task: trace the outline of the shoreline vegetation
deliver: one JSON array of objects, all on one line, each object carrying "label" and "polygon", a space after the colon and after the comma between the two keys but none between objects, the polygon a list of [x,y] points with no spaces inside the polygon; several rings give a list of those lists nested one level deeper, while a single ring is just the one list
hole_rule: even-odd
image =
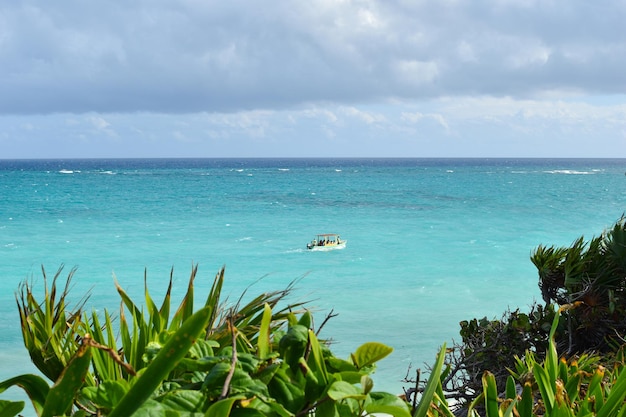
[{"label": "shoreline vegetation", "polygon": [[[357,347],[348,358],[337,358],[323,338],[323,326],[334,317],[332,310],[317,327],[306,302],[287,303],[296,281],[283,290],[261,294],[244,304],[243,295],[231,306],[221,299],[224,269],[219,270],[202,305],[194,305],[197,265],[193,265],[185,295],[178,306],[171,305],[172,275],[163,299],[158,305],[149,293],[147,272],[144,276],[144,301],[138,304],[115,282],[121,305],[119,312],[86,311],[87,294],[73,304],[69,293],[75,269],[70,270],[63,283],[63,265],[50,280],[42,266],[44,282],[43,296],[37,295],[32,283],[25,281],[19,286],[16,296],[24,345],[42,376],[31,374],[18,375],[0,382],[0,394],[14,385],[25,390],[38,416],[242,416],[341,416],[388,415],[399,417],[451,416],[522,417],[546,416],[567,417],[621,417],[626,414],[626,338],[626,219],[623,215],[613,227],[587,241],[582,236],[569,247],[538,246],[530,257],[537,270],[543,304],[533,304],[528,312],[506,311],[500,319],[470,319],[460,322],[461,341],[441,348],[426,380],[418,369],[412,387],[403,394],[374,391],[375,367],[394,350],[383,343],[369,342]],[[26,405],[23,401],[0,400],[0,416],[19,416]]]}]

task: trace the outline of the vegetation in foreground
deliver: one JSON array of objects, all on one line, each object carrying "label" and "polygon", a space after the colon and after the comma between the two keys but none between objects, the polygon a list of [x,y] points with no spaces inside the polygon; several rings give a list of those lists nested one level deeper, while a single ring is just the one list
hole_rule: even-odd
[{"label": "vegetation in foreground", "polygon": [[[157,306],[145,284],[145,308],[139,307],[118,284],[116,288],[123,302],[116,318],[106,310],[102,315],[84,311],[85,301],[71,311],[68,307],[68,291],[74,271],[70,272],[63,290],[58,288],[59,270],[48,287],[45,271],[43,301],[36,298],[31,284],[24,282],[18,291],[17,300],[24,342],[33,362],[44,376],[20,375],[0,383],[0,393],[13,385],[25,390],[39,416],[207,416],[293,416],[313,414],[319,416],[358,416],[381,412],[397,416],[411,416],[409,404],[396,395],[375,391],[371,375],[377,363],[393,351],[388,345],[372,342],[358,347],[347,360],[335,357],[327,346],[314,329],[312,315],[299,304],[279,308],[278,304],[291,292],[292,286],[282,291],[262,294],[243,306],[240,301],[228,309],[219,301],[224,278],[223,268],[217,275],[204,304],[196,309],[194,305],[194,281],[198,270],[194,266],[185,296],[176,310],[171,310],[171,279],[163,301]],[[23,402],[0,401],[0,416],[16,416],[25,408]],[[441,353],[439,368],[444,363]]]},{"label": "vegetation in foreground", "polygon": [[[122,303],[117,315],[84,311],[85,300],[72,310],[67,306],[72,270],[62,291],[57,285],[61,270],[55,275],[49,288],[44,274],[45,293],[41,301],[34,296],[32,284],[22,283],[16,295],[24,342],[33,362],[44,376],[20,375],[0,383],[0,393],[13,385],[25,389],[38,416],[302,416],[362,416],[382,413],[394,416],[434,417],[459,415],[497,417],[554,416],[558,417],[625,416],[626,376],[623,334],[626,330],[626,221],[623,216],[612,229],[588,242],[578,238],[570,248],[538,247],[530,258],[539,271],[539,284],[546,306],[534,304],[529,312],[507,311],[500,320],[472,319],[461,323],[462,343],[442,348],[426,382],[417,381],[412,393],[403,397],[374,390],[372,375],[377,363],[392,351],[387,345],[373,342],[359,346],[348,359],[336,358],[323,340],[313,325],[312,315],[300,304],[278,307],[293,288],[261,295],[246,304],[227,307],[219,301],[225,270],[219,271],[204,304],[194,309],[194,280],[198,269],[194,266],[184,298],[176,310],[170,310],[171,279],[163,301],[158,307],[145,285],[145,307],[140,307],[116,284]],[[24,402],[0,400],[0,417],[20,415]]]}]

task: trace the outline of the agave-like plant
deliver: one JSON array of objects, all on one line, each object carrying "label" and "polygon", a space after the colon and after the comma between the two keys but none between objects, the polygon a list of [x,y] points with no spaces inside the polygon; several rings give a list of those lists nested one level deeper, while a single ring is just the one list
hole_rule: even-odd
[{"label": "agave-like plant", "polygon": [[[35,366],[52,382],[59,381],[79,352],[88,350],[90,366],[80,368],[82,385],[97,387],[108,381],[120,381],[132,379],[152,362],[170,339],[197,312],[194,303],[194,283],[197,273],[197,264],[192,269],[186,293],[176,309],[172,309],[171,300],[173,271],[163,300],[158,307],[148,291],[147,273],[144,273],[144,293],[145,309],[136,304],[115,280],[115,284],[121,300],[121,306],[117,318],[106,309],[101,316],[95,310],[88,314],[84,309],[89,296],[85,295],[73,309],[68,308],[69,292],[76,269],[70,270],[63,288],[59,290],[58,284],[63,268],[59,268],[49,286],[46,274],[43,269],[45,291],[41,301],[36,297],[32,282],[22,282],[16,295],[24,343]],[[240,348],[252,346],[258,339],[265,306],[275,311],[267,320],[266,327],[271,334],[285,328],[290,312],[297,312],[306,302],[298,302],[278,310],[277,306],[292,291],[296,281],[292,281],[284,290],[264,293],[242,306],[241,297],[234,306],[228,307],[220,297],[224,280],[224,267],[215,276],[213,284],[201,309],[206,312],[206,321],[201,331],[206,343],[197,343],[195,348],[225,345],[230,343],[233,328],[237,328],[237,342]],[[89,401],[77,394],[75,402],[79,408],[90,409]],[[34,389],[29,394],[42,396],[41,390]],[[15,385],[21,385],[22,381],[16,380]]]},{"label": "agave-like plant", "polygon": [[70,270],[63,288],[58,288],[57,282],[63,270],[62,265],[54,275],[49,287],[46,271],[42,266],[45,294],[40,302],[35,295],[32,281],[24,281],[19,285],[16,297],[24,344],[34,364],[45,376],[54,382],[59,377],[79,347],[77,336],[82,337],[87,330],[87,326],[83,320],[83,310],[89,296],[83,297],[72,310],[68,306],[68,297],[72,279],[77,269]]}]

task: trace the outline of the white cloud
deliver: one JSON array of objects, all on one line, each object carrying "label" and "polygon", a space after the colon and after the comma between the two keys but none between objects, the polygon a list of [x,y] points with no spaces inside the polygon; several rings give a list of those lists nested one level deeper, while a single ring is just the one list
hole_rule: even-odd
[{"label": "white cloud", "polygon": [[[517,133],[516,144],[561,132],[589,139],[594,131],[604,135],[595,148],[609,155],[623,143],[626,52],[626,32],[622,30],[626,3],[573,0],[459,1],[312,0],[308,2],[275,1],[253,9],[243,0],[175,0],[168,2],[50,2],[36,0],[26,3],[5,3],[0,8],[0,131],[19,136],[19,143],[43,141],[41,132],[54,132],[45,143],[81,136],[98,153],[106,140],[133,141],[150,141],[149,152],[182,152],[186,149],[165,150],[177,132],[211,156],[216,148],[226,153],[222,145],[233,144],[232,152],[243,149],[239,141],[247,143],[249,152],[262,150],[262,143],[275,144],[293,153],[317,151],[310,143],[321,137],[333,137],[333,149],[348,152],[352,137],[369,138],[373,154],[381,136],[397,137],[398,153],[405,155],[415,150],[400,147],[431,134],[433,151],[450,136],[469,137],[500,135],[501,139]],[[360,152],[370,149],[359,141]],[[90,154],[88,147],[74,151]],[[581,155],[589,153],[581,144]]]},{"label": "white cloud", "polygon": [[364,122],[367,124],[382,123],[386,121],[386,117],[380,113],[376,113],[368,111],[362,111],[355,107],[343,107],[339,110],[346,115],[355,118]]},{"label": "white cloud", "polygon": [[239,0],[229,2],[180,0],[167,3],[160,2],[52,3],[39,0],[27,4],[11,3],[1,6],[0,51],[0,114],[27,114],[65,112],[234,112],[243,110],[292,108],[312,103],[332,102],[344,105],[403,97],[417,100],[472,94],[501,96],[532,97],[553,90],[573,90],[607,94],[626,89],[622,71],[626,64],[626,40],[621,29],[626,7],[617,1],[596,6],[582,0],[492,2],[390,2],[378,0],[340,1],[314,0],[304,3],[281,1],[266,3],[261,10]]},{"label": "white cloud", "polygon": [[111,126],[112,125],[103,118],[98,116],[90,116],[88,119],[93,126],[100,130],[104,130]]}]

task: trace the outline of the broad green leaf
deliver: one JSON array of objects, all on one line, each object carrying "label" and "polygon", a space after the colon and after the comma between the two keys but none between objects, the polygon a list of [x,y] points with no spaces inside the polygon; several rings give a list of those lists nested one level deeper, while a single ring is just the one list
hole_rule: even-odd
[{"label": "broad green leaf", "polygon": [[13,417],[17,415],[24,409],[25,403],[22,401],[12,401],[0,400],[0,417]]},{"label": "broad green leaf", "polygon": [[283,360],[289,365],[292,371],[296,372],[300,358],[304,356],[308,341],[309,329],[300,325],[295,325],[290,327],[286,334],[281,339],[279,343],[279,351]]},{"label": "broad green leaf", "polygon": [[203,405],[207,397],[201,392],[197,390],[177,390],[172,392],[168,393],[159,400],[163,405],[163,406],[169,410],[192,412],[196,412],[201,411]]},{"label": "broad green leaf", "polygon": [[370,365],[382,359],[390,354],[393,350],[393,348],[378,342],[369,342],[360,346],[351,356],[355,366],[359,369]]},{"label": "broad green leaf", "polygon": [[210,308],[204,307],[183,322],[182,326],[174,333],[160,351],[156,357],[137,379],[129,391],[115,408],[109,415],[109,417],[123,417],[131,415],[142,403],[146,401],[155,390],[187,353],[195,341],[204,330],[210,317],[211,312]]},{"label": "broad green leaf", "polygon": [[350,398],[362,400],[366,396],[361,392],[355,386],[348,383],[344,381],[335,381],[329,388],[327,394],[330,398],[336,401],[340,401],[344,399]]},{"label": "broad green leaf", "polygon": [[352,362],[332,356],[332,357],[325,358],[329,368],[341,372],[358,372],[358,370]]},{"label": "broad green leaf", "polygon": [[363,377],[363,373],[354,371],[352,372],[341,372],[333,374],[334,377],[340,380],[342,380],[352,384],[356,384],[361,382],[361,378]]},{"label": "broad green leaf", "polygon": [[214,393],[212,394],[218,395],[221,391],[225,380],[230,371],[231,367],[230,363],[226,362],[219,362],[213,366],[209,373],[206,377],[204,381],[202,386],[202,390],[208,392],[209,394]]},{"label": "broad green leaf", "polygon": [[365,406],[365,410],[370,413],[385,413],[390,414],[396,417],[401,417],[410,416],[410,409],[408,404],[396,395],[384,392],[372,392],[370,395],[372,402]]},{"label": "broad green leaf", "polygon": [[411,417],[410,412],[406,408],[392,405],[383,405],[374,403],[370,403],[365,407],[365,411],[369,413],[382,413],[396,417]]},{"label": "broad green leaf", "polygon": [[41,376],[30,374],[23,374],[0,382],[0,393],[13,386],[17,386],[23,389],[30,399],[38,415],[41,415],[45,401],[50,389],[47,382]]},{"label": "broad green leaf", "polygon": [[[140,406],[132,416],[133,417],[168,417],[165,408],[162,404],[155,400],[149,399]],[[180,417],[179,415],[174,417]]]},{"label": "broad green leaf", "polygon": [[88,399],[102,407],[110,410],[116,406],[128,391],[130,386],[128,382],[124,380],[113,380],[111,381],[104,381],[100,383],[98,387],[88,387],[83,389],[82,392]]},{"label": "broad green leaf", "polygon": [[233,407],[236,402],[240,400],[245,399],[245,396],[234,396],[216,402],[210,406],[205,414],[205,417],[225,417],[229,416]]},{"label": "broad green leaf", "polygon": [[281,372],[276,372],[275,376],[267,385],[271,397],[284,407],[287,410],[295,414],[302,410],[305,403],[305,395],[303,387],[300,386],[292,382]]}]

